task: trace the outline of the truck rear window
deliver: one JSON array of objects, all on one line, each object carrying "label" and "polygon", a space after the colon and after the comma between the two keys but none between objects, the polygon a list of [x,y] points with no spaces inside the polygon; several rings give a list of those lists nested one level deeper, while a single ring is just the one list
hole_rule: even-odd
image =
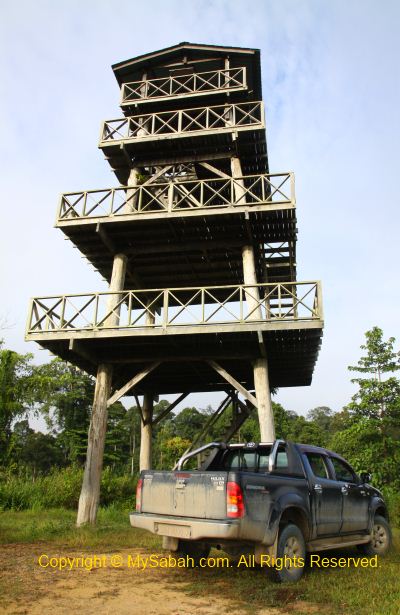
[{"label": "truck rear window", "polygon": [[263,472],[268,471],[269,454],[270,450],[269,449],[265,449],[258,451],[248,451],[241,449],[243,450],[228,450],[224,456],[222,463],[224,470],[236,470],[252,472]]}]

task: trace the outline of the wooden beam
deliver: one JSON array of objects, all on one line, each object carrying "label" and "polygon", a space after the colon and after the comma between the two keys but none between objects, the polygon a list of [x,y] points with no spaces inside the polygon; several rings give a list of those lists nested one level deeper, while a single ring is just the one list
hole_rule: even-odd
[{"label": "wooden beam", "polygon": [[42,343],[48,341],[57,343],[61,340],[68,340],[72,338],[83,339],[121,338],[134,337],[145,338],[168,334],[169,336],[182,335],[212,334],[225,335],[229,333],[242,333],[252,331],[287,331],[291,330],[302,331],[311,329],[322,330],[323,322],[319,316],[312,319],[310,315],[310,320],[275,320],[259,322],[255,321],[225,323],[222,331],[219,323],[212,324],[178,325],[168,325],[165,331],[160,325],[153,328],[127,327],[96,330],[94,328],[69,331],[52,331],[28,332],[25,337],[26,341],[33,340]]},{"label": "wooden beam", "polygon": [[160,421],[172,411],[181,401],[189,395],[189,393],[183,393],[175,400],[159,415],[152,422],[153,426],[157,425]]},{"label": "wooden beam", "polygon": [[96,225],[96,232],[99,236],[101,239],[103,243],[107,248],[111,254],[115,254],[116,250],[115,246],[111,239],[110,239],[106,230],[104,227],[104,225],[99,222]]},{"label": "wooden beam", "polygon": [[132,168],[133,163],[132,159],[128,153],[125,147],[125,143],[121,143],[120,148],[123,154],[125,159],[129,166],[129,168]]},{"label": "wooden beam", "polygon": [[240,428],[242,424],[246,421],[250,413],[250,409],[242,402],[236,397],[236,401],[240,407],[242,411],[238,414],[236,416],[230,425],[225,432],[223,437],[223,441],[228,442],[237,432]]},{"label": "wooden beam", "polygon": [[[252,352],[248,351],[244,353],[239,352],[228,354],[228,350],[223,353],[219,353],[213,352],[214,359],[219,360],[242,360],[253,361],[257,355],[254,351]],[[144,357],[134,356],[132,350],[132,354],[127,353],[123,355],[118,353],[118,359],[111,356],[108,360],[110,364],[118,366],[119,365],[124,365],[138,363],[143,363]],[[157,359],[164,363],[168,363],[181,361],[186,363],[189,359],[187,355],[174,355],[172,358],[170,354],[161,355],[157,354]],[[208,361],[210,354],[205,352],[196,356],[196,360],[201,361]],[[155,358],[152,351],[151,354],[151,358]],[[146,360],[150,360],[150,354],[146,359]]]},{"label": "wooden beam", "polygon": [[209,240],[201,242],[199,241],[196,242],[190,241],[189,248],[187,243],[178,244],[177,246],[171,246],[171,244],[156,244],[148,245],[144,244],[140,246],[136,245],[131,246],[125,250],[125,254],[138,256],[140,255],[165,253],[180,254],[184,252],[190,252],[201,251],[205,249],[218,249],[225,250],[235,248],[241,248],[243,245],[243,239],[228,238],[225,240]]},{"label": "wooden beam", "polygon": [[122,387],[115,392],[107,401],[107,407],[109,407],[118,400],[156,368],[157,368],[160,363],[160,360],[151,364],[146,368],[137,374],[131,379]]},{"label": "wooden beam", "polygon": [[141,404],[140,404],[138,396],[135,393],[134,396],[141,419],[141,423],[144,423],[144,418]]},{"label": "wooden beam", "polygon": [[227,409],[232,401],[231,395],[229,394],[223,400],[216,410],[208,419],[200,432],[192,442],[191,446],[189,448],[184,454],[190,451],[201,439],[207,435],[210,429],[224,413]]},{"label": "wooden beam", "polygon": [[209,430],[223,413],[224,413],[228,406],[231,401],[231,397],[229,394],[221,403],[217,409],[209,417],[200,432],[193,440],[190,445],[181,456],[182,457],[191,451],[200,440],[207,434]]},{"label": "wooden beam", "polygon": [[69,340],[68,350],[77,354],[81,357],[87,360],[94,365],[98,365],[99,361],[99,357],[94,354],[83,347],[82,343],[74,338]]},{"label": "wooden beam", "polygon": [[221,177],[225,179],[231,179],[233,178],[229,175],[220,170],[206,162],[200,162],[200,165],[208,170],[212,172],[216,175]]},{"label": "wooden beam", "polygon": [[173,165],[167,165],[165,166],[164,166],[160,169],[146,181],[142,184],[140,185],[147,186],[153,183],[160,177],[166,173],[172,166]]},{"label": "wooden beam", "polygon": [[254,239],[250,222],[250,215],[249,211],[246,211],[245,214],[245,225],[247,237],[251,245],[255,244],[254,243]]},{"label": "wooden beam", "polygon": [[217,363],[209,359],[208,364],[218,373],[230,384],[256,407],[257,407],[257,399],[234,378],[221,366]]},{"label": "wooden beam", "polygon": [[142,411],[142,408],[137,394],[134,394],[134,397],[137,405],[140,411]]},{"label": "wooden beam", "polygon": [[[231,152],[225,151],[223,152],[215,152],[213,153],[205,152],[201,154],[192,154],[177,156],[170,156],[165,158],[141,159],[138,155],[136,161],[139,166],[157,166],[174,165],[187,162],[192,163],[203,161],[226,159],[231,159]],[[114,169],[118,171],[123,169]]]},{"label": "wooden beam", "polygon": [[194,206],[200,209],[204,209],[204,205],[193,196],[183,183],[177,183],[175,184],[175,188],[177,192],[181,191],[189,202],[193,202]]}]

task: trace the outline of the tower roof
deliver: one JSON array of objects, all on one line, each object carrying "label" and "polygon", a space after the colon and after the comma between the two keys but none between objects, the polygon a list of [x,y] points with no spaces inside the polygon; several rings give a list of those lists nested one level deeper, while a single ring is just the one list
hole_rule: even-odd
[{"label": "tower roof", "polygon": [[224,68],[223,62],[228,56],[232,66],[246,66],[250,83],[256,98],[261,99],[261,84],[260,53],[259,49],[239,47],[223,46],[182,42],[175,45],[134,57],[130,59],[113,64],[112,69],[120,86],[124,83],[141,79],[143,72],[154,73],[161,69],[167,70],[182,67],[197,66],[199,71],[209,70],[211,66],[219,63],[219,68]]}]

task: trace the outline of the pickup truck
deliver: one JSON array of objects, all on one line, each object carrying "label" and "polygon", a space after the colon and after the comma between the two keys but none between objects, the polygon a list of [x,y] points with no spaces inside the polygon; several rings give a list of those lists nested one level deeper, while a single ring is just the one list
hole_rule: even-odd
[{"label": "pickup truck", "polygon": [[[163,536],[163,546],[191,559],[192,565],[197,565],[200,559],[208,556],[211,547],[221,549],[233,558],[239,558],[245,554],[253,554],[255,563],[268,556],[271,562],[283,561],[284,565],[276,566],[274,572],[278,581],[297,581],[301,576],[305,565],[296,565],[296,561],[303,562],[307,553],[356,545],[365,555],[384,555],[391,545],[391,533],[387,508],[380,492],[369,484],[370,475],[362,472],[360,477],[340,455],[320,447],[277,440],[272,443],[227,444],[214,442],[204,446],[182,457],[174,471],[147,470],[142,472],[137,486],[136,511],[130,514],[130,525]],[[185,465],[209,453],[198,470],[185,469]]]}]

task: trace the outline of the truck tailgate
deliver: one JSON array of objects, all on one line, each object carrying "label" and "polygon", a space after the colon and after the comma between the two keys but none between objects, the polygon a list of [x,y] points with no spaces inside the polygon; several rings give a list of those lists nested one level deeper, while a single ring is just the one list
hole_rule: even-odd
[{"label": "truck tailgate", "polygon": [[156,471],[147,471],[142,474],[143,483],[142,488],[142,499],[141,512],[204,519],[226,519],[226,487],[228,472],[203,472],[199,471],[187,472],[178,471],[174,472]]}]

